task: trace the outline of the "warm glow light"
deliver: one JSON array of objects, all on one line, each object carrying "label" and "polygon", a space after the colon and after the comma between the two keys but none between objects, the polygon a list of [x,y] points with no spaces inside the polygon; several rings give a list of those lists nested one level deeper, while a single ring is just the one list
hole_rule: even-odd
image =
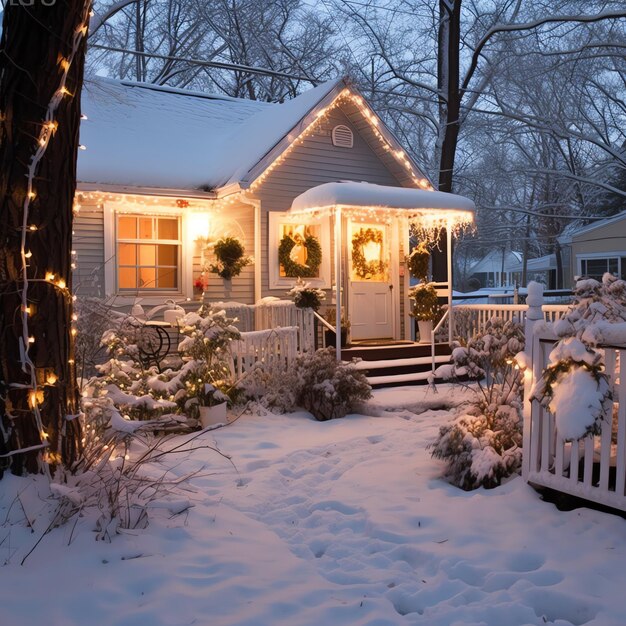
[{"label": "warm glow light", "polygon": [[56,284],[59,288],[64,289],[66,286],[66,284],[64,280],[63,279],[59,279]]},{"label": "warm glow light", "polygon": [[363,245],[363,255],[367,263],[375,262],[380,260],[381,247],[376,241],[370,241]]},{"label": "warm glow light", "polygon": [[47,272],[45,276],[45,280],[50,282],[54,281],[55,276],[53,273],[49,272]]},{"label": "warm glow light", "polygon": [[188,230],[191,239],[195,240],[202,239],[206,239],[209,237],[210,229],[210,221],[208,213],[194,212],[188,213]]},{"label": "warm glow light", "polygon": [[32,256],[32,252],[30,251],[28,251],[24,253],[24,257],[27,258],[31,258]]},{"label": "warm glow light", "polygon": [[54,385],[58,380],[58,379],[57,375],[53,372],[52,372],[47,375],[46,379],[46,383],[50,385]]},{"label": "warm glow light", "polygon": [[35,343],[35,338],[32,336],[31,335],[28,339],[28,343]]}]

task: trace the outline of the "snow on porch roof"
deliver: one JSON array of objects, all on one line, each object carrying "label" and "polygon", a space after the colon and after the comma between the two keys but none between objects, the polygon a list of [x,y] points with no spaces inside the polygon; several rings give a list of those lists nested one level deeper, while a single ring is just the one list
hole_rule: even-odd
[{"label": "snow on porch roof", "polygon": [[138,83],[94,77],[86,82],[82,94],[82,109],[88,118],[81,124],[81,142],[87,149],[78,154],[78,180],[83,183],[179,190],[213,189],[238,182],[293,128],[342,81],[329,81],[281,104],[247,100]]},{"label": "snow on porch roof", "polygon": [[442,219],[451,218],[453,222],[472,222],[475,209],[474,202],[462,196],[454,194],[420,189],[385,186],[362,182],[341,181],[343,182],[327,183],[311,188],[294,199],[290,211],[296,213],[322,211],[329,211],[339,206],[354,210],[390,212],[409,217],[437,216]]}]

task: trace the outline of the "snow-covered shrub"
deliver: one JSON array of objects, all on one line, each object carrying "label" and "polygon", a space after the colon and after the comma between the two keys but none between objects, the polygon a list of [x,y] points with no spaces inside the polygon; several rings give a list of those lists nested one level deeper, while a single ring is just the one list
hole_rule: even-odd
[{"label": "snow-covered shrub", "polygon": [[337,361],[334,348],[327,348],[316,351],[313,355],[301,355],[296,361],[293,369],[298,392],[297,397],[297,403],[313,414],[319,422],[342,417],[350,412],[358,402],[364,401],[371,397],[371,388],[364,374],[355,368],[355,362],[346,363]]},{"label": "snow-covered shrub", "polygon": [[298,392],[296,375],[292,368],[286,371],[283,367],[276,367],[268,363],[257,362],[251,370],[243,378],[237,385],[246,398],[256,401],[263,407],[279,413],[286,413],[294,411],[297,406]]},{"label": "snow-covered shrub", "polygon": [[326,299],[326,293],[322,290],[311,286],[310,282],[306,282],[299,278],[298,278],[295,284],[287,293],[293,300],[296,307],[301,308],[311,308],[316,311],[320,308],[322,301]]},{"label": "snow-covered shrub", "polygon": [[520,416],[515,406],[494,404],[484,408],[476,404],[467,414],[459,417],[450,424],[440,428],[439,436],[432,447],[432,456],[447,461],[446,478],[453,484],[465,490],[472,490],[480,487],[491,488],[498,486],[502,479],[519,471],[522,458],[522,433]]},{"label": "snow-covered shrub", "polygon": [[597,346],[603,343],[618,344],[626,342],[626,282],[606,273],[601,282],[591,279],[580,279],[576,285],[573,305],[563,317],[554,324],[554,329],[560,340],[550,354],[548,365],[533,389],[531,397],[537,399],[555,415],[556,427],[559,438],[565,441],[577,440],[590,434],[600,434],[612,397],[609,380],[604,371],[604,354]]},{"label": "snow-covered shrub", "polygon": [[521,464],[522,425],[521,414],[523,386],[522,374],[514,358],[524,347],[523,327],[515,321],[504,322],[501,318],[490,318],[480,333],[468,341],[466,346],[456,346],[452,353],[452,364],[437,369],[437,376],[452,379],[464,376],[478,381],[472,387],[476,392],[476,397],[467,413],[441,429],[432,449],[432,456],[448,461],[446,477],[454,484],[466,490],[482,487],[490,488],[499,485],[502,479],[518,471]]}]

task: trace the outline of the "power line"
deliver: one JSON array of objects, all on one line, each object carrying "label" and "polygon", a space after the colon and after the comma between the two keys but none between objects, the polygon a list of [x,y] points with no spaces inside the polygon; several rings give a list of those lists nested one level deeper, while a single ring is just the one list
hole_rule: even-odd
[{"label": "power line", "polygon": [[303,76],[251,66],[213,61],[206,61],[199,59],[172,56],[133,50],[96,44],[90,44],[89,47],[114,52],[126,53],[149,58],[156,58],[164,60],[186,62],[200,66],[244,72],[252,74],[265,75],[306,81],[316,86],[321,82],[306,76]]}]

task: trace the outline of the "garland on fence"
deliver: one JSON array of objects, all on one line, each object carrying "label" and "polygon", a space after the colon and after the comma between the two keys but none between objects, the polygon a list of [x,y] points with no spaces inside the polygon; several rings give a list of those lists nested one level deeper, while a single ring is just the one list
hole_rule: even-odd
[{"label": "garland on fence", "polygon": [[[597,435],[601,433],[603,419],[605,414],[604,402],[612,397],[609,377],[605,373],[601,355],[575,338],[567,338],[559,343],[550,356],[550,364],[544,369],[542,377],[532,391],[530,400],[537,400],[555,415],[557,428],[563,440],[567,441],[579,439],[591,435]],[[585,411],[589,414],[585,425],[570,423],[572,417],[564,408],[575,402],[578,390],[589,377],[596,385],[592,393],[587,392],[579,401],[585,404]],[[567,389],[561,386],[568,383]],[[569,389],[573,385],[574,389]]]},{"label": "garland on fence", "polygon": [[381,258],[368,262],[365,258],[363,249],[365,245],[372,242],[378,244],[380,247],[382,257],[383,243],[383,234],[381,230],[369,228],[367,229],[362,229],[352,237],[352,262],[353,270],[360,278],[369,279],[376,275],[384,273],[387,267],[386,261]]},{"label": "garland on fence", "polygon": [[306,251],[306,264],[302,264],[295,261],[290,256],[293,249],[296,245],[296,241],[287,234],[281,240],[278,251],[279,263],[283,267],[286,276],[291,278],[308,277],[317,277],[319,268],[322,260],[322,249],[318,239],[312,235],[307,235],[303,240],[302,244]]}]

